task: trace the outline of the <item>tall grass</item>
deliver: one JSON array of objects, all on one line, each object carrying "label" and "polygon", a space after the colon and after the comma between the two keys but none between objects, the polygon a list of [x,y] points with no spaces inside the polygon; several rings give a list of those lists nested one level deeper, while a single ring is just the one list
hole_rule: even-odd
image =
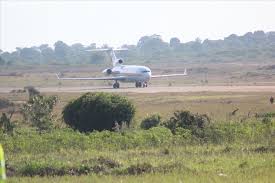
[{"label": "tall grass", "polygon": [[[210,175],[224,173],[232,175],[236,171],[242,171],[253,172],[255,168],[261,171],[264,169],[270,170],[275,168],[274,154],[275,150],[274,136],[275,128],[274,120],[269,123],[264,123],[260,121],[240,123],[215,123],[209,126],[205,129],[203,138],[194,137],[187,131],[180,130],[173,135],[170,130],[164,127],[155,127],[148,130],[134,129],[130,129],[119,133],[106,131],[89,133],[82,133],[68,129],[56,129],[48,133],[39,133],[34,129],[17,129],[17,131],[12,137],[1,133],[0,138],[6,153],[8,167],[7,171],[10,176],[45,176],[84,175],[91,174],[119,176],[122,175],[133,175],[157,173],[182,172],[196,173],[202,175],[205,173]],[[130,177],[124,180],[133,180]]]}]

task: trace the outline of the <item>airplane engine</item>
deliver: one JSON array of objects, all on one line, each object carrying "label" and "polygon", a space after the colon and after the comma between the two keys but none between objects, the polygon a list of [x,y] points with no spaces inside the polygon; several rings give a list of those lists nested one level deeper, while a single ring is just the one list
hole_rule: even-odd
[{"label": "airplane engine", "polygon": [[121,64],[123,63],[123,60],[122,59],[118,59],[118,63]]},{"label": "airplane engine", "polygon": [[107,69],[106,72],[108,75],[112,74],[112,69]]}]

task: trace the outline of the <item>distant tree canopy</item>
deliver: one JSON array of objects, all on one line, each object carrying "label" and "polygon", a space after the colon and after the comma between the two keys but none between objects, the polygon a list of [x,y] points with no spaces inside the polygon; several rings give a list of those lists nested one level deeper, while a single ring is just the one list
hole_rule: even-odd
[{"label": "distant tree canopy", "polygon": [[179,46],[180,48],[180,43],[181,45],[180,40],[180,39],[176,37],[174,37],[170,39],[170,47],[174,49],[178,48]]},{"label": "distant tree canopy", "polygon": [[5,60],[0,56],[0,65],[4,65],[5,64]]},{"label": "distant tree canopy", "polygon": [[154,57],[158,58],[159,56],[160,55],[168,51],[169,51],[169,44],[165,42],[161,39],[161,36],[157,35],[153,35],[151,36],[145,36],[141,38],[140,39],[137,44],[137,47],[141,56],[146,57]]},{"label": "distant tree canopy", "polygon": [[[118,55],[130,62],[133,61],[157,61],[163,59],[171,61],[176,60],[185,60],[218,61],[222,62],[227,61],[241,60],[246,61],[255,60],[270,59],[275,60],[275,32],[254,31],[256,32],[249,32],[241,36],[234,34],[232,34],[222,40],[201,40],[198,38],[193,41],[182,43],[178,37],[172,37],[169,42],[169,43],[162,40],[161,36],[156,34],[142,37],[139,40],[136,45],[122,45],[122,47],[126,48],[130,51],[118,53]],[[105,53],[89,52],[88,50],[97,48],[95,43],[85,46],[80,43],[76,43],[72,45],[68,45],[62,41],[57,41],[53,46],[53,48],[47,44],[43,44],[39,46],[35,46],[28,48],[16,48],[16,51],[12,52],[5,52],[0,49],[0,65],[35,64],[92,64],[107,63],[108,58]],[[110,47],[106,44],[100,48],[108,48]]]}]

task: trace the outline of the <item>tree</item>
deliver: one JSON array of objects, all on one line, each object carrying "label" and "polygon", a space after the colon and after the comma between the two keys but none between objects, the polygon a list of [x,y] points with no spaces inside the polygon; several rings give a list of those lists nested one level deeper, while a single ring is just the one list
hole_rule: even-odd
[{"label": "tree", "polygon": [[91,52],[90,59],[90,63],[94,63],[92,64],[97,63],[103,63],[105,60],[105,54],[103,53],[97,52],[93,52],[92,54]]},{"label": "tree", "polygon": [[89,49],[96,49],[96,43],[92,43],[86,48]]},{"label": "tree", "polygon": [[141,54],[142,55],[146,57],[154,57],[159,58],[160,54],[163,53],[167,52],[169,49],[169,44],[165,42],[162,40],[160,35],[159,35],[153,34],[155,35],[141,37],[137,45],[138,49]]},{"label": "tree", "polygon": [[174,49],[178,48],[180,45],[180,39],[176,37],[174,37],[170,39],[170,47],[172,47]]},{"label": "tree", "polygon": [[268,41],[271,43],[275,43],[275,33],[273,30],[272,32],[268,32],[267,35]]},{"label": "tree", "polygon": [[0,56],[0,65],[4,65],[6,63],[4,59]]},{"label": "tree", "polygon": [[36,128],[39,132],[46,131],[51,129],[53,124],[53,113],[52,115],[53,108],[56,104],[58,100],[57,96],[49,96],[49,97],[38,95],[34,95],[36,96],[31,97],[27,103],[23,105],[21,109],[21,113],[23,114],[24,118],[27,122],[30,122],[32,126]]},{"label": "tree", "polygon": [[177,128],[182,128],[186,129],[191,130],[192,134],[198,137],[202,137],[203,135],[203,131],[206,125],[210,123],[210,118],[206,115],[193,114],[189,111],[176,111],[175,113],[174,111],[174,116],[164,123],[164,126],[168,128],[174,133],[176,132]]},{"label": "tree", "polygon": [[83,45],[80,43],[76,43],[71,45],[71,49],[74,51],[83,51],[85,49]]},{"label": "tree", "polygon": [[25,62],[32,63],[39,63],[41,59],[41,50],[40,52],[39,48],[33,47],[29,48],[24,48],[20,50],[20,56]]},{"label": "tree", "polygon": [[42,57],[41,59],[42,63],[52,63],[55,59],[55,54],[54,50],[50,47],[49,48],[48,44],[43,44],[39,46],[39,47],[41,51],[41,57]]},{"label": "tree", "polygon": [[118,123],[120,127],[124,121],[129,127],[129,125],[135,113],[135,108],[133,104],[126,98],[119,95],[107,93],[87,93],[75,100],[67,104],[63,110],[63,118],[66,124],[67,124],[74,129],[83,132],[89,132],[95,130],[101,131],[104,130],[112,130],[116,123]]},{"label": "tree", "polygon": [[149,116],[142,120],[141,124],[141,128],[146,130],[159,125],[161,121],[161,116],[158,114],[154,114],[150,116]]},{"label": "tree", "polygon": [[54,45],[54,50],[56,58],[60,61],[61,61],[65,62],[68,57],[69,57],[70,51],[70,47],[68,45],[61,41],[57,41]]}]

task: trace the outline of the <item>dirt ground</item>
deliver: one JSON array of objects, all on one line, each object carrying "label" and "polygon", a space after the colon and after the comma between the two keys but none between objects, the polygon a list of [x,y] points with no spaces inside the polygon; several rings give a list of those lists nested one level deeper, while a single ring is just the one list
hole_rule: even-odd
[{"label": "dirt ground", "polygon": [[[169,87],[165,86],[156,86],[145,88],[126,87],[122,87],[119,89],[114,89],[110,86],[88,87],[45,87],[36,88],[41,92],[46,92],[44,93],[53,92],[70,92],[74,93],[91,92],[110,92],[143,93],[155,93],[170,92],[168,93],[175,92],[275,92],[275,86],[266,85],[252,86],[243,85],[241,86],[216,86],[212,85],[214,86],[173,86]],[[20,88],[13,88],[4,87],[0,88],[0,93],[7,93]]]}]

